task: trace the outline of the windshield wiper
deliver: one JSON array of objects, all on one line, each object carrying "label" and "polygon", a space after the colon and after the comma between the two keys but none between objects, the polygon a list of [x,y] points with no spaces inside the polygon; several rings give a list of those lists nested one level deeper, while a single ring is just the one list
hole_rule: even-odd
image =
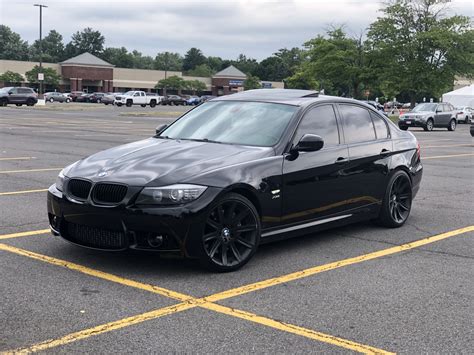
[{"label": "windshield wiper", "polygon": [[200,142],[213,143],[222,144],[222,142],[208,139],[208,138],[197,139],[187,138],[177,138],[181,140],[186,140]]}]

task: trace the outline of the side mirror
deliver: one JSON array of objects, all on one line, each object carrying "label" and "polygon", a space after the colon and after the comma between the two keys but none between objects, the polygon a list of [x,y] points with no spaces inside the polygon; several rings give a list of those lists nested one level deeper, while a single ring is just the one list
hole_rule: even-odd
[{"label": "side mirror", "polygon": [[317,151],[323,148],[324,144],[324,141],[320,136],[312,134],[305,134],[294,148],[295,151],[309,152],[313,151]]},{"label": "side mirror", "polygon": [[11,95],[13,94],[13,91],[9,91],[8,94]]},{"label": "side mirror", "polygon": [[164,124],[157,126],[155,130],[156,135],[158,135],[168,127],[168,125],[167,124]]},{"label": "side mirror", "polygon": [[436,112],[436,113],[440,113],[443,111],[441,109],[437,109]]}]

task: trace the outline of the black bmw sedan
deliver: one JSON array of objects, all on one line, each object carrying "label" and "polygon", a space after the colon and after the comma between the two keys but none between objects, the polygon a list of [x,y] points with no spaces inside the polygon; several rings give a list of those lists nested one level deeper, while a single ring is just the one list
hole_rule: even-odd
[{"label": "black bmw sedan", "polygon": [[102,151],[72,164],[61,171],[56,182],[49,189],[47,205],[51,232],[77,245],[91,248],[116,251],[130,248],[162,252],[178,252],[187,257],[199,259],[205,266],[218,271],[232,271],[246,264],[256,251],[259,244],[309,233],[362,220],[374,220],[385,227],[400,227],[407,221],[422,175],[419,146],[413,134],[401,130],[372,107],[355,100],[319,95],[315,91],[262,89],[248,91],[214,99],[194,108],[170,125],[159,129],[154,137]]}]

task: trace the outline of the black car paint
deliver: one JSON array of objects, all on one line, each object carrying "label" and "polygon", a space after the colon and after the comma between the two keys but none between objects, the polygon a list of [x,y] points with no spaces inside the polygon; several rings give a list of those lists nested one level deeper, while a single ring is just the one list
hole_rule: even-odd
[{"label": "black car paint", "polygon": [[[308,233],[353,222],[377,217],[390,174],[397,169],[404,169],[412,179],[413,197],[419,189],[422,173],[422,167],[417,154],[417,141],[411,133],[401,131],[390,121],[384,119],[390,129],[390,137],[384,140],[345,145],[343,132],[340,146],[313,152],[293,152],[293,136],[302,117],[307,110],[318,105],[348,103],[361,106],[376,112],[372,107],[352,100],[329,97],[281,100],[276,102],[301,106],[279,142],[273,147],[255,147],[184,140],[171,140],[163,138],[152,138],[117,147],[95,154],[76,163],[64,173],[68,178],[77,177],[90,180],[94,183],[105,181],[126,183],[129,187],[127,197],[117,206],[96,206],[90,199],[84,203],[72,202],[52,185],[48,194],[48,210],[53,232],[59,235],[64,221],[112,230],[126,231],[130,241],[129,248],[152,250],[142,239],[151,233],[164,233],[174,240],[172,251],[179,251],[188,257],[197,257],[196,252],[202,231],[202,221],[207,217],[212,203],[230,191],[242,194],[255,205],[261,217],[262,229],[261,243]],[[176,183],[190,183],[209,187],[199,199],[180,206],[138,206],[133,203],[143,186],[164,186]],[[105,171],[109,175],[105,178],[98,177],[98,173]],[[316,202],[307,196],[317,196]],[[233,100],[231,96],[219,100]],[[310,228],[299,228],[308,223]],[[254,100],[268,102],[267,98]],[[67,190],[67,179],[64,188]]]}]

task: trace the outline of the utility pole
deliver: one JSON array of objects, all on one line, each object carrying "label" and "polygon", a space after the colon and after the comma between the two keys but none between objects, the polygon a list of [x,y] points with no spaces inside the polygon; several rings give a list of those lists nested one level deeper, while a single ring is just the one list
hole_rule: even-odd
[{"label": "utility pole", "polygon": [[47,8],[48,6],[41,4],[34,4],[35,7],[39,7],[39,60],[39,70],[38,74],[39,88],[39,98],[43,100],[43,89],[44,75],[42,67],[42,7]]}]

